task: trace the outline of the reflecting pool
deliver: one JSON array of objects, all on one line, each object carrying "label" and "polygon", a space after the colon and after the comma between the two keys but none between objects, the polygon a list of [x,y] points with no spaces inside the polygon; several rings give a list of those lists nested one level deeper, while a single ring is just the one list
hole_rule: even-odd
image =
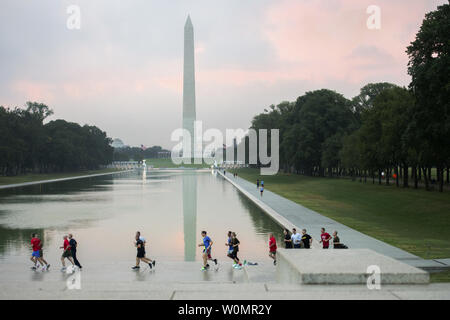
[{"label": "reflecting pool", "polygon": [[133,240],[138,229],[147,240],[147,256],[158,260],[175,261],[195,261],[201,259],[201,249],[197,246],[201,241],[200,231],[206,230],[214,242],[212,254],[220,260],[227,260],[225,244],[228,230],[235,231],[241,243],[239,256],[242,260],[255,261],[268,260],[268,232],[273,231],[281,245],[283,229],[224,179],[209,172],[183,171],[168,171],[145,173],[140,172],[67,181],[0,191],[0,262],[28,263],[31,250],[29,245],[31,232],[38,232],[44,244],[44,257],[50,263],[59,265],[63,234],[72,233],[78,242],[77,253],[81,264],[134,261],[136,251]]}]

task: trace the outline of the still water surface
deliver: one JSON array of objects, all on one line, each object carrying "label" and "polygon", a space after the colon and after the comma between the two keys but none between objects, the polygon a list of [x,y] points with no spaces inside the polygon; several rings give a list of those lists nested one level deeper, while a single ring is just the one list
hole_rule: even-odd
[{"label": "still water surface", "polygon": [[133,244],[133,238],[136,231],[140,230],[147,242],[147,256],[158,260],[177,261],[193,261],[201,259],[201,249],[197,245],[201,240],[200,230],[206,230],[214,242],[212,254],[220,260],[229,260],[226,256],[226,235],[228,230],[235,231],[241,243],[239,256],[250,261],[268,260],[267,232],[274,231],[280,247],[282,238],[281,229],[275,222],[221,177],[209,173],[189,171],[162,171],[149,174],[135,173],[75,180],[0,191],[0,262],[17,263],[27,263],[31,252],[29,244],[31,232],[37,232],[44,241],[44,256],[48,262],[59,265],[59,258],[61,254],[62,236],[71,232],[78,242],[78,256],[82,265],[120,261],[134,261],[136,250]]}]

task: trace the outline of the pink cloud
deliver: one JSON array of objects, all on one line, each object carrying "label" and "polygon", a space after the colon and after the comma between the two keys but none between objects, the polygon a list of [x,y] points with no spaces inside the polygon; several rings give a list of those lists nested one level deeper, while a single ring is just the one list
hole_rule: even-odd
[{"label": "pink cloud", "polygon": [[28,80],[18,80],[11,85],[11,91],[20,95],[24,96],[26,101],[46,101],[49,103],[54,101],[55,95],[55,85],[48,83],[37,82]]},{"label": "pink cloud", "polygon": [[386,76],[387,73],[400,81],[405,80],[406,68],[408,60],[405,51],[408,44],[413,40],[425,14],[430,8],[430,2],[416,0],[405,2],[378,0],[376,4],[381,8],[381,30],[369,30],[365,24],[369,16],[365,11],[369,5],[374,4],[372,0],[340,0],[324,1],[314,0],[306,1],[285,0],[278,1],[267,10],[267,24],[263,31],[272,45],[279,60],[295,66],[290,72],[297,75],[299,79],[313,79],[319,83],[323,82],[330,77],[347,81],[356,84],[369,78]]},{"label": "pink cloud", "polygon": [[22,78],[11,83],[10,87],[11,91],[22,97],[26,100],[41,101],[48,103],[54,102],[56,97],[63,100],[68,99],[89,99],[94,97],[98,97],[124,94],[125,95],[144,95],[150,92],[159,91],[180,94],[182,93],[182,79],[179,75],[180,61],[174,61],[153,65],[147,65],[138,70],[130,67],[126,68],[122,67],[118,69],[111,69],[107,67],[89,68],[85,70],[79,70],[76,72],[70,72],[63,81],[55,79],[44,82],[41,80],[29,80],[26,74]]}]

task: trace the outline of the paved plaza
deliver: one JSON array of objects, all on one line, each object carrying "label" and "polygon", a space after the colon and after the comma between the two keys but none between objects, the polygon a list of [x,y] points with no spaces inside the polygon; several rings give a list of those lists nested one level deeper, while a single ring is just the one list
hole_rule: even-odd
[{"label": "paved plaza", "polygon": [[[400,260],[410,265],[428,270],[439,269],[450,267],[450,259],[426,260],[393,246],[357,231],[292,201],[265,189],[262,198],[256,187],[256,184],[228,173],[224,176],[223,171],[218,173],[225,178],[261,208],[269,214],[282,225],[289,228],[294,227],[298,230],[305,228],[313,238],[318,239],[320,234],[320,228],[324,226],[329,233],[335,230],[339,231],[339,236],[342,242],[352,249],[370,249],[381,254]],[[319,241],[314,241],[314,247],[320,247]],[[266,187],[271,188],[267,184]]]},{"label": "paved plaza", "polygon": [[234,270],[229,262],[221,264],[218,271],[200,272],[200,262],[167,261],[159,263],[154,271],[143,268],[138,272],[130,270],[130,263],[126,262],[103,264],[93,264],[81,271],[80,289],[68,289],[67,282],[70,276],[59,271],[59,267],[53,267],[50,272],[31,271],[26,264],[20,266],[18,271],[17,264],[2,264],[0,270],[0,280],[1,286],[0,299],[63,299],[153,299],[174,300],[181,299],[194,300],[198,299],[205,300],[216,299],[237,300],[336,299],[450,299],[450,284],[398,285],[382,285],[380,290],[370,290],[364,285],[303,285],[281,284],[276,282],[276,268],[270,264],[261,264],[257,266],[247,266],[240,270]]}]

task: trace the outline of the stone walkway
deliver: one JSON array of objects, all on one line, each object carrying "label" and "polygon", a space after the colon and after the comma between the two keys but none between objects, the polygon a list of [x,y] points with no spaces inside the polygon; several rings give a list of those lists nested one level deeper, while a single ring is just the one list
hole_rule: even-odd
[{"label": "stone walkway", "polygon": [[155,270],[144,268],[138,272],[130,270],[131,262],[115,262],[107,264],[93,264],[85,267],[80,273],[80,289],[68,289],[66,282],[70,276],[59,271],[59,266],[53,266],[49,272],[31,271],[27,262],[21,265],[5,263],[0,264],[0,299],[55,299],[59,300],[94,299],[125,299],[206,300],[217,299],[234,300],[339,299],[368,299],[372,300],[381,299],[389,300],[412,299],[450,299],[450,283],[440,284],[408,285],[382,285],[380,290],[370,290],[364,285],[292,285],[280,284],[275,281],[275,267],[271,264],[261,264],[257,266],[247,266],[242,270],[234,270],[229,262],[222,263],[217,271],[212,270],[205,272],[200,271],[201,262],[159,261]]},{"label": "stone walkway", "polygon": [[122,171],[115,171],[104,173],[94,174],[75,176],[60,178],[44,180],[33,181],[13,184],[1,185],[0,186],[0,190],[5,189],[23,187],[34,185],[44,184],[49,183],[66,181],[80,179],[96,177],[108,175],[120,174],[130,172],[134,171],[132,170],[124,170]]},{"label": "stone walkway", "polygon": [[450,263],[449,259],[433,260],[426,260],[393,246],[357,231],[294,202],[265,189],[262,198],[255,184],[239,177],[235,177],[230,173],[223,174],[223,170],[218,173],[226,179],[263,210],[273,217],[280,225],[288,227],[290,229],[295,226],[298,231],[305,228],[310,235],[315,239],[314,243],[314,247],[321,247],[317,240],[320,239],[320,228],[324,227],[330,235],[334,230],[338,231],[341,241],[350,248],[354,248],[361,249],[366,248],[402,261],[410,265],[428,270],[439,269],[450,267]]}]

